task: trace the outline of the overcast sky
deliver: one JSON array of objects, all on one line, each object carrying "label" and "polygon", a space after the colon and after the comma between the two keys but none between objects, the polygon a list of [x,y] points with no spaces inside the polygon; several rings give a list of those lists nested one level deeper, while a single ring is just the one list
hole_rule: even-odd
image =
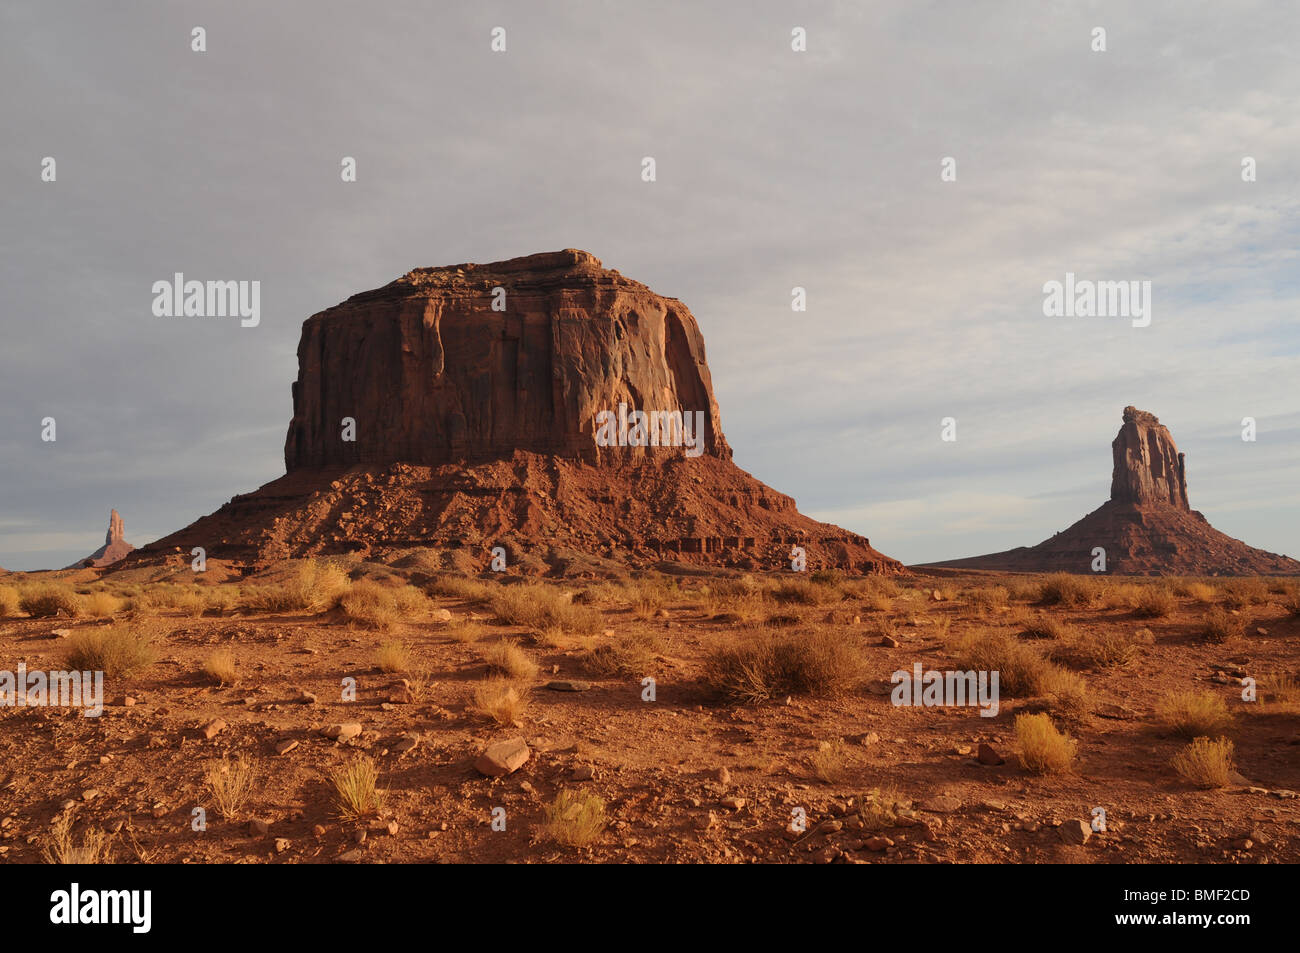
[{"label": "overcast sky", "polygon": [[[0,567],[62,567],[100,546],[112,506],[140,546],[281,475],[300,324],[309,315],[416,268],[575,247],[693,309],[704,334],[725,431],[739,465],[797,500],[803,511],[868,535],[879,550],[912,563],[1039,543],[1096,507],[1109,495],[1110,447],[1126,403],[1157,413],[1187,456],[1190,501],[1219,529],[1264,549],[1300,555],[1300,60],[1300,5],[1274,2],[586,3],[6,2],[0,12]],[[241,329],[238,320],[155,318],[151,285],[180,271],[195,279],[261,280],[261,326]],[[1152,322],[1043,316],[1043,284],[1069,273],[1097,280],[1151,280]],[[358,182],[340,181],[341,157],[357,158]],[[941,418],[957,418],[957,442],[940,441]],[[641,182],[641,157],[656,157],[657,182]],[[1258,441],[1240,440],[1242,417],[1258,419]],[[791,312],[793,286],[807,288],[808,311]],[[206,28],[207,53],[190,50],[194,26]],[[489,49],[494,26],[506,28],[506,53]],[[43,157],[56,158],[57,181],[41,182]],[[1255,158],[1258,181],[1242,182],[1242,157]],[[57,441],[41,441],[43,417],[57,419]],[[806,28],[807,52],[791,50],[792,28]],[[945,156],[956,158],[957,181],[940,181]],[[1096,26],[1106,28],[1106,53],[1091,50]]]}]

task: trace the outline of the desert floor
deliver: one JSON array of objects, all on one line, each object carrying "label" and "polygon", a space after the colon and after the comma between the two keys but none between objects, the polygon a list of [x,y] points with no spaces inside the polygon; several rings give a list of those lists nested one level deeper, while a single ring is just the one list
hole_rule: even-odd
[{"label": "desert floor", "polygon": [[[735,576],[650,572],[638,578],[531,582],[505,573],[455,577],[355,559],[282,563],[242,578],[215,564],[197,585],[186,567],[0,576],[0,669],[55,670],[109,653],[103,716],[57,707],[0,708],[0,858],[11,863],[80,858],[132,863],[483,862],[1256,863],[1300,861],[1300,582],[1293,580],[1166,580],[919,573],[890,580],[843,578],[834,573]],[[901,707],[891,704],[891,672],[969,667],[972,657],[1007,666],[997,717],[982,717],[976,707]],[[1225,780],[1179,773],[1170,761],[1200,729],[1177,731],[1165,707],[1180,693],[1195,693],[1208,736],[1232,741],[1232,770]],[[1043,713],[1074,745],[1073,761],[1042,772],[1025,767],[1017,716]],[[529,759],[504,777],[484,776],[475,763],[492,742],[524,738]],[[334,772],[355,765],[375,767],[379,802],[371,807],[363,775],[357,814],[343,808]],[[344,742],[324,736],[325,727],[356,724],[360,733]],[[1099,806],[1108,829],[1082,836]],[[1258,700],[1243,701],[1242,678],[1255,679]],[[587,683],[579,692],[546,687],[554,681]],[[141,649],[122,662],[121,638]],[[723,651],[761,644],[768,654]]]}]

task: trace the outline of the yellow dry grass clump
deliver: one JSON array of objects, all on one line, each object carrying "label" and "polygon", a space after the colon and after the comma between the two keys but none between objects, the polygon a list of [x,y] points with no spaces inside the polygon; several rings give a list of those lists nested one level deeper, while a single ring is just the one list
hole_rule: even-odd
[{"label": "yellow dry grass clump", "polygon": [[1056,774],[1068,771],[1073,763],[1078,745],[1069,735],[1058,730],[1046,713],[1017,715],[1015,722],[1015,731],[1019,745],[1021,762],[1027,770],[1040,774]]},{"label": "yellow dry grass clump", "polygon": [[713,690],[733,701],[754,702],[788,695],[835,696],[859,688],[869,675],[870,669],[861,643],[836,631],[819,629],[803,633],[776,633],[770,630],[749,634],[712,650],[705,660],[703,682]]},{"label": "yellow dry grass clump", "polygon": [[205,774],[205,782],[220,816],[228,820],[237,819],[258,784],[256,774],[250,763],[241,759],[231,760],[224,756],[219,762],[211,762]]},{"label": "yellow dry grass clump", "polygon": [[335,790],[336,800],[341,815],[347,818],[361,818],[378,812],[383,802],[383,792],[377,788],[378,771],[373,761],[368,757],[361,757],[331,772],[330,779]]},{"label": "yellow dry grass clump", "polygon": [[111,837],[100,829],[86,827],[79,844],[72,834],[73,818],[71,814],[65,813],[57,816],[51,825],[49,837],[42,848],[42,857],[47,864],[99,864],[109,862],[111,854]]},{"label": "yellow dry grass clump", "polygon": [[546,807],[541,828],[545,838],[566,846],[577,847],[586,847],[596,842],[606,828],[605,804],[603,799],[591,794],[566,789],[560,791],[552,803]]},{"label": "yellow dry grass clump", "polygon": [[490,645],[482,654],[490,672],[497,673],[516,679],[530,679],[536,677],[539,667],[529,654],[520,647],[516,640],[506,639]]},{"label": "yellow dry grass clump", "polygon": [[501,725],[511,725],[518,720],[526,709],[532,693],[528,687],[515,684],[508,679],[495,677],[483,680],[475,686],[474,697],[474,706],[477,711]]},{"label": "yellow dry grass clump", "polygon": [[81,612],[81,603],[75,592],[66,585],[51,583],[40,583],[24,587],[20,590],[19,607],[32,618],[46,618],[58,616],[76,617]]},{"label": "yellow dry grass clump", "polygon": [[1226,787],[1230,782],[1234,766],[1234,745],[1230,740],[1221,737],[1216,740],[1206,737],[1198,737],[1171,758],[1171,764],[1180,776],[1199,787],[1210,789]]},{"label": "yellow dry grass clump", "polygon": [[245,594],[248,607],[264,611],[305,611],[313,613],[325,612],[337,606],[350,587],[348,574],[340,567],[319,559],[308,559],[295,563],[284,579],[276,584],[263,584],[252,588]]},{"label": "yellow dry grass clump", "polygon": [[600,630],[602,623],[601,614],[592,608],[574,603],[570,598],[550,587],[537,583],[505,587],[491,598],[491,608],[498,621],[504,624],[524,626],[537,629],[555,626],[577,634],[588,634]]},{"label": "yellow dry grass clump", "polygon": [[101,671],[108,677],[125,676],[152,663],[156,657],[149,636],[141,629],[130,629],[121,625],[111,625],[90,629],[81,629],[70,635],[63,652],[63,661],[66,668],[83,671]]},{"label": "yellow dry grass clump", "polygon": [[375,664],[382,671],[386,673],[399,673],[407,671],[411,665],[411,659],[409,650],[404,643],[397,641],[387,641],[379,645],[375,653]]},{"label": "yellow dry grass clump", "polygon": [[1222,698],[1206,692],[1183,691],[1168,695],[1157,707],[1157,715],[1166,727],[1175,734],[1191,739],[1203,736],[1217,736],[1225,733],[1232,727],[1233,718]]},{"label": "yellow dry grass clump", "polygon": [[215,685],[221,686],[234,685],[237,680],[237,670],[233,651],[226,646],[215,650],[206,657],[203,664],[203,673],[207,679]]}]

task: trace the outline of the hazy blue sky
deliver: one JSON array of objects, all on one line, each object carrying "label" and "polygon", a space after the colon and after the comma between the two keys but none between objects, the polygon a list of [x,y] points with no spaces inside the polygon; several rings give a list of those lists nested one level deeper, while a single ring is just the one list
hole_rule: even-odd
[{"label": "hazy blue sky", "polygon": [[[880,550],[910,562],[976,554],[1042,541],[1107,498],[1112,440],[1126,403],[1157,413],[1187,455],[1190,501],[1220,529],[1260,548],[1300,555],[1300,308],[1300,5],[1274,2],[518,3],[70,3],[47,0],[0,7],[0,321],[0,565],[11,569],[61,567],[101,545],[111,506],[123,513],[129,540],[141,545],[280,475],[300,323],[309,315],[415,268],[576,247],[692,308],[704,332],[724,427],[739,464],[816,515],[868,535]],[[178,271],[195,278],[261,280],[262,323],[153,317],[151,284]],[[1044,318],[1042,285],[1071,271],[1085,278],[1153,282],[1152,326],[1136,329],[1124,318]],[[357,157],[359,182],[340,181],[341,157]],[[808,312],[790,311],[792,286],[808,288]],[[1241,417],[1258,418],[1259,440],[1240,440]],[[640,181],[641,157],[656,157],[658,182]],[[958,418],[958,441],[939,441],[944,416]],[[207,53],[190,51],[192,27],[207,29]],[[490,52],[492,27],[506,28],[507,52]],[[957,181],[940,182],[942,157],[956,157]],[[56,157],[57,182],[41,182],[42,157]],[[1258,161],[1258,182],[1241,181],[1242,157]],[[57,418],[57,442],[40,441],[44,416]],[[794,26],[807,29],[808,52],[790,50]],[[1107,29],[1107,52],[1091,51],[1094,26]]]}]

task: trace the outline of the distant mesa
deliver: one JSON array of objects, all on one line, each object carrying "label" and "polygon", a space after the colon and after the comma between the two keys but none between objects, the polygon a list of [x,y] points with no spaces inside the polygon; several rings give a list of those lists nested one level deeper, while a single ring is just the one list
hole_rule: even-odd
[{"label": "distant mesa", "polygon": [[1300,573],[1300,561],[1254,548],[1213,528],[1201,513],[1189,508],[1185,456],[1179,452],[1168,429],[1153,414],[1128,406],[1123,410],[1123,423],[1112,445],[1113,465],[1110,500],[1065,530],[1035,546],[931,564],[942,567],[1006,571],[1061,571],[1084,573],[1092,571],[1095,547],[1104,548],[1107,573],[1135,575],[1286,575]]},{"label": "distant mesa", "polygon": [[135,547],[124,540],[124,523],[117,511],[113,509],[110,515],[109,527],[106,535],[105,544],[89,556],[66,568],[71,569],[91,567],[102,568],[117,562],[133,551]]},{"label": "distant mesa", "polygon": [[456,565],[487,567],[494,546],[503,547],[509,565],[529,564],[537,573],[583,574],[594,566],[645,566],[667,561],[749,569],[788,569],[792,546],[805,548],[808,568],[831,567],[870,573],[899,573],[902,564],[874,550],[866,538],[799,514],[793,501],[737,467],[722,430],[700,328],[687,306],[620,275],[586,252],[570,249],[491,263],[416,269],[378,289],[359,294],[303,322],[285,452],[286,475],[134,554],[131,563],[187,558],[192,546],[203,546],[207,556],[249,565],[316,554],[357,553],[371,559],[398,559],[403,551],[426,547],[457,555]]}]

